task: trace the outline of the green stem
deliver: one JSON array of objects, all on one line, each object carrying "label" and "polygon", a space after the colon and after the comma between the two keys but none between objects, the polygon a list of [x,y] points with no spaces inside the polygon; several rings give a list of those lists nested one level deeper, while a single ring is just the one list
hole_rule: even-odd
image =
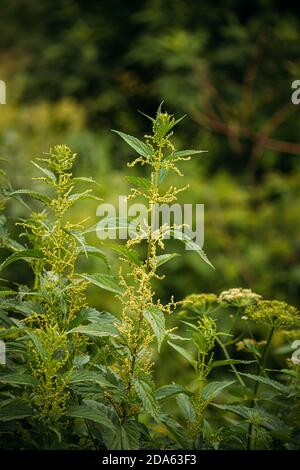
[{"label": "green stem", "polygon": [[[226,359],[230,360],[231,358],[226,347],[218,337],[217,336],[216,340],[218,344],[222,350],[226,358]],[[245,387],[245,383],[233,363],[230,366],[232,370],[236,376],[240,384]]]},{"label": "green stem", "polygon": [[[273,335],[275,326],[273,324],[272,327],[269,333],[265,347],[258,362],[256,375],[259,376],[265,367],[266,360],[269,349]],[[255,393],[254,394],[249,410],[253,409],[256,403],[260,382],[256,380],[253,393]],[[251,444],[253,427],[253,423],[250,423],[249,426],[248,433],[247,450],[251,450]]]}]

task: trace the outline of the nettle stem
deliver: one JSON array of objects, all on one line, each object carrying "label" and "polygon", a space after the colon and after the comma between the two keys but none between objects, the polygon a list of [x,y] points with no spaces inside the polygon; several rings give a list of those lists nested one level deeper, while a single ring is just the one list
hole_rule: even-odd
[{"label": "nettle stem", "polygon": [[[267,356],[275,329],[275,325],[273,324],[271,328],[268,336],[267,341],[260,358],[257,365],[257,370],[256,375],[259,376],[264,369],[265,367]],[[251,403],[249,409],[249,411],[253,409],[256,403],[257,398],[259,389],[260,383],[259,381],[256,381],[254,387],[254,392],[253,390],[254,395]],[[252,421],[249,425],[248,434],[247,449],[249,450],[251,449],[251,445],[253,429],[253,424]]]}]

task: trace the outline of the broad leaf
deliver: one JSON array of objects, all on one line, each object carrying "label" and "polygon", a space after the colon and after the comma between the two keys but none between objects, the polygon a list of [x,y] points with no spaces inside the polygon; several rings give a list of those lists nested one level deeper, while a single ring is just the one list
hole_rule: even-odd
[{"label": "broad leaf", "polygon": [[132,136],[121,132],[116,130],[111,130],[116,133],[130,146],[140,155],[146,157],[150,156],[152,153],[152,149],[146,144],[135,137]]},{"label": "broad leaf", "polygon": [[69,409],[67,414],[72,417],[85,419],[93,421],[100,424],[105,427],[115,432],[115,426],[107,417],[103,412],[98,409],[92,408],[86,405],[81,405]]},{"label": "broad leaf", "polygon": [[228,387],[234,383],[236,381],[213,381],[206,385],[202,391],[202,397],[203,397],[205,401],[211,401],[224,389]]},{"label": "broad leaf", "polygon": [[100,373],[96,371],[86,370],[75,370],[70,373],[66,375],[68,384],[75,384],[84,382],[92,382],[97,384],[101,386],[101,387],[110,386],[111,388],[111,385]]},{"label": "broad leaf", "polygon": [[101,288],[108,291],[118,294],[122,294],[124,290],[122,287],[119,283],[119,278],[116,276],[111,275],[107,274],[97,274],[93,275],[81,274],[80,277]]},{"label": "broad leaf", "polygon": [[28,249],[29,250],[24,250],[16,252],[9,256],[0,266],[0,271],[12,263],[19,260],[23,260],[27,261],[31,259],[40,259],[42,258],[42,254],[38,250]]},{"label": "broad leaf", "polygon": [[170,341],[168,341],[168,344],[180,354],[196,369],[197,364],[195,359],[193,357],[187,350],[176,344]]},{"label": "broad leaf", "polygon": [[170,154],[167,158],[169,160],[175,159],[178,158],[185,157],[193,155],[208,152],[205,150],[183,150],[181,151],[175,151]]},{"label": "broad leaf", "polygon": [[211,364],[211,368],[222,367],[222,366],[240,364],[249,364],[257,361],[253,360],[248,360],[230,359],[225,359],[223,360],[219,360],[215,361]]},{"label": "broad leaf", "polygon": [[176,398],[177,403],[184,417],[187,421],[190,425],[191,424],[195,421],[196,417],[196,413],[195,408],[190,398],[184,394],[179,394]]},{"label": "broad leaf", "polygon": [[176,384],[171,384],[169,385],[163,386],[156,390],[156,396],[157,400],[162,400],[166,398],[180,394],[192,395],[191,394],[191,392],[190,392],[184,387],[180,385]]},{"label": "broad leaf", "polygon": [[158,267],[166,263],[170,260],[174,258],[175,257],[180,256],[176,253],[168,253],[170,254],[165,254],[157,256],[155,262],[156,260],[156,267]]},{"label": "broad leaf", "polygon": [[57,180],[56,175],[51,171],[50,170],[43,167],[42,167],[34,161],[31,161],[31,163],[45,175],[47,180],[49,180],[53,182],[56,182]]},{"label": "broad leaf", "polygon": [[7,374],[1,374],[0,377],[0,382],[3,383],[21,385],[34,386],[37,384],[37,380],[32,376],[28,374],[20,373],[11,373]]},{"label": "broad leaf", "polygon": [[150,187],[150,183],[149,179],[143,177],[129,176],[125,176],[126,180],[130,182],[132,184],[145,192],[147,192],[148,191]]},{"label": "broad leaf", "polygon": [[158,405],[156,399],[155,394],[151,386],[147,383],[141,380],[133,379],[133,384],[136,392],[143,404],[144,410],[150,414],[156,421],[159,421],[159,412]]},{"label": "broad leaf", "polygon": [[85,247],[80,249],[78,252],[78,255],[84,255],[87,257],[91,256],[99,258],[104,261],[104,262],[109,270],[110,267],[110,263],[109,265],[108,259],[106,255],[103,251],[98,248],[92,246],[86,245],[85,246]]},{"label": "broad leaf", "polygon": [[149,323],[156,337],[158,345],[158,351],[160,351],[161,345],[165,335],[165,318],[164,314],[158,307],[154,306],[150,307],[149,307],[143,312],[144,317]]},{"label": "broad leaf", "polygon": [[244,376],[250,379],[258,382],[271,387],[282,393],[287,394],[291,393],[291,389],[277,381],[271,379],[267,377],[255,375],[247,373],[241,373],[240,371],[240,375]]},{"label": "broad leaf", "polygon": [[114,324],[101,322],[102,323],[91,323],[87,325],[82,325],[74,328],[68,331],[68,334],[73,333],[80,333],[85,334],[89,336],[103,337],[108,336],[118,336],[119,332],[115,326],[113,325]]},{"label": "broad leaf", "polygon": [[41,193],[34,191],[25,189],[21,189],[9,193],[9,196],[13,197],[15,196],[22,195],[22,194],[30,196],[30,197],[43,203],[47,206],[51,206],[52,200],[52,199],[48,197]]},{"label": "broad leaf", "polygon": [[27,406],[19,402],[19,401],[14,400],[8,404],[1,407],[0,412],[0,422],[5,422],[12,421],[18,419],[22,419],[33,416],[34,414],[33,410]]}]

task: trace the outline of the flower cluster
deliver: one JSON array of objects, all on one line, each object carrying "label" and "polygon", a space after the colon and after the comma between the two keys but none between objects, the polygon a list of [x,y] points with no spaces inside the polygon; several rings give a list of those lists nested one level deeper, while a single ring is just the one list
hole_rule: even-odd
[{"label": "flower cluster", "polygon": [[259,321],[276,326],[277,328],[282,327],[300,327],[300,313],[297,308],[290,305],[286,303],[281,301],[271,300],[259,300],[256,304],[248,307],[245,312],[248,318],[255,321]]},{"label": "flower cluster", "polygon": [[237,288],[234,288],[221,292],[218,299],[223,306],[225,304],[238,307],[244,307],[255,303],[261,299],[260,295],[255,293],[250,289]]}]

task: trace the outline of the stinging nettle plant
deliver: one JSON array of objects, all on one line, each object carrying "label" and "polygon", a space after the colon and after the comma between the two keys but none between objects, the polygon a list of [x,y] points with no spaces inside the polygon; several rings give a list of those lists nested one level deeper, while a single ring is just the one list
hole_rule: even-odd
[{"label": "stinging nettle plant", "polygon": [[[40,174],[35,184],[47,186],[47,191],[13,190],[7,181],[1,191],[2,197],[19,201],[28,209],[28,197],[37,201],[41,208],[15,224],[21,231],[18,242],[10,237],[5,217],[1,214],[1,247],[11,252],[0,265],[2,274],[12,263],[22,260],[27,262],[33,272],[33,280],[14,289],[3,288],[0,292],[0,339],[5,341],[7,348],[7,363],[0,366],[0,431],[2,448],[55,448],[128,449],[147,448],[180,449],[291,449],[299,447],[300,412],[299,407],[299,366],[287,359],[285,368],[270,371],[267,364],[275,342],[296,339],[300,333],[299,310],[283,302],[267,300],[248,289],[231,289],[220,294],[192,294],[181,300],[170,299],[165,305],[158,297],[153,286],[164,282],[163,267],[178,254],[166,252],[167,239],[171,235],[192,248],[208,266],[213,266],[202,249],[182,232],[182,227],[161,225],[153,232],[152,222],[158,204],[172,204],[188,185],[179,188],[166,184],[173,172],[182,177],[180,164],[202,151],[192,150],[176,150],[172,142],[173,129],[181,120],[163,111],[160,105],[154,118],[146,116],[152,123],[152,133],[142,141],[130,135],[115,131],[138,155],[128,167],[140,165],[148,170],[149,177],[127,176],[128,181],[133,185],[128,199],[142,198],[146,201],[149,218],[125,244],[111,243],[108,247],[118,254],[120,261],[119,272],[112,274],[104,250],[89,244],[86,239],[98,227],[85,227],[87,221],[71,222],[71,209],[76,202],[88,198],[97,199],[90,189],[79,191],[79,185],[96,183],[90,178],[74,177],[72,173],[76,155],[65,145],[56,146],[46,156],[33,162]],[[154,379],[155,365],[154,358],[160,353],[163,368],[166,352],[183,362],[182,382],[157,386]],[[92,284],[119,298],[121,310],[119,315],[93,308],[88,302],[87,287]],[[82,273],[77,262],[81,256],[101,258],[104,272]],[[119,228],[119,219],[109,219],[109,228]],[[166,326],[171,313],[173,318],[173,329]],[[130,220],[122,221],[130,229]]]}]

